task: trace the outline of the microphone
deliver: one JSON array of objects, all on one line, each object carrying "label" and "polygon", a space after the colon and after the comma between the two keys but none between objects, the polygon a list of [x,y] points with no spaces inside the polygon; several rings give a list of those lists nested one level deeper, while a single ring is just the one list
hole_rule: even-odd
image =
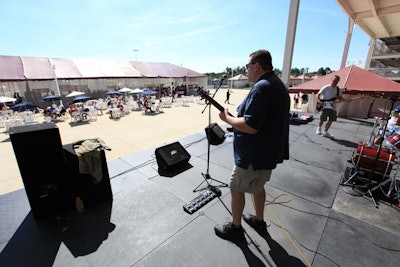
[{"label": "microphone", "polygon": [[220,86],[224,83],[223,82],[227,77],[227,76],[225,73],[222,78],[220,80],[219,84]]}]

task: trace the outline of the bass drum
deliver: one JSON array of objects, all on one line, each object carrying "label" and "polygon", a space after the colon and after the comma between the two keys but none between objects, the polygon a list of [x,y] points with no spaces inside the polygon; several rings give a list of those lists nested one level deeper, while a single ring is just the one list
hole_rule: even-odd
[{"label": "bass drum", "polygon": [[[393,149],[381,147],[379,151],[379,146],[370,146],[366,143],[360,142],[358,146],[357,150],[354,154],[352,160],[355,169],[359,170],[359,176],[369,179],[372,179],[377,181],[381,181],[389,176],[393,166],[395,162],[395,152]],[[375,167],[373,166],[375,162]],[[373,174],[371,174],[373,170]]]}]

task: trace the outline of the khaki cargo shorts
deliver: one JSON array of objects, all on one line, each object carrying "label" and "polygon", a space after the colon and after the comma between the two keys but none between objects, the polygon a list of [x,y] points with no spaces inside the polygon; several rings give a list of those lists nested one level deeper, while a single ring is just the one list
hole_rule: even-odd
[{"label": "khaki cargo shorts", "polygon": [[251,164],[248,169],[244,169],[237,166],[235,166],[233,170],[231,175],[230,188],[236,191],[242,192],[253,193],[257,194],[261,192],[265,184],[265,183],[269,181],[271,176],[272,170],[254,170]]}]

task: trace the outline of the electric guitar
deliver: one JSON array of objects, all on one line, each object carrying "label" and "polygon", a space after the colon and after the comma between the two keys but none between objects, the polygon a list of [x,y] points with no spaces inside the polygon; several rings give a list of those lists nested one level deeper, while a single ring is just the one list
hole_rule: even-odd
[{"label": "electric guitar", "polygon": [[320,100],[321,103],[322,101],[322,105],[320,106],[320,110],[325,109],[334,109],[336,106],[336,104],[344,102],[350,102],[353,100],[368,98],[368,96],[362,96],[358,97],[350,98],[344,99],[346,98],[340,99],[336,98],[336,97],[332,99],[326,100]]},{"label": "electric guitar", "polygon": [[[220,111],[222,112],[224,111],[224,107],[217,102],[216,100],[209,96],[208,92],[201,88],[200,87],[197,91],[197,94],[201,96],[201,97],[205,99],[214,106]],[[233,131],[233,129],[232,127],[228,127],[227,129],[229,132]],[[228,112],[229,115],[234,117],[235,116]]]}]

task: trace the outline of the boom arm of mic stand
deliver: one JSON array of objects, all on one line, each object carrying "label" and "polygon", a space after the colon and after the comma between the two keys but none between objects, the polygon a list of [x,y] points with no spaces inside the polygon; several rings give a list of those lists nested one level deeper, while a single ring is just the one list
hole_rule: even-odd
[{"label": "boom arm of mic stand", "polygon": [[[224,78],[222,78],[216,89],[214,93],[211,97],[214,98],[216,94],[221,87],[223,83]],[[206,109],[210,104],[210,102],[208,102],[201,113],[205,113],[204,112]]]}]

